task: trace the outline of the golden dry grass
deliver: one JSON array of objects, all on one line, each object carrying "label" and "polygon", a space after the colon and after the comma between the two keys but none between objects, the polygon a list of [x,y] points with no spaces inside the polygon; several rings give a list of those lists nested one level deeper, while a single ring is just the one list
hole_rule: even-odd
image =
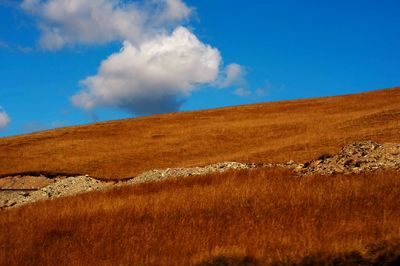
[{"label": "golden dry grass", "polygon": [[[349,261],[368,255],[369,245],[375,244],[376,254],[384,254],[384,261],[400,255],[400,174],[395,172],[382,172],[349,176],[324,176],[294,177],[285,169],[260,169],[251,171],[232,172],[158,183],[141,185],[42,202],[0,212],[0,265],[185,265],[268,264],[274,262],[324,263],[341,256]],[[36,171],[86,173],[107,179],[122,178],[155,168],[192,166],[225,161],[257,162],[306,161],[325,153],[334,153],[344,145],[358,140],[371,139],[380,142],[400,142],[400,88],[353,95],[250,105],[194,112],[169,114],[66,128],[22,136],[0,139],[0,174]]]},{"label": "golden dry grass", "polygon": [[304,161],[314,158],[323,153],[333,153],[346,144],[357,140],[370,139],[380,142],[400,141],[400,88],[344,96],[258,104],[192,112],[184,112],[108,122],[53,130],[34,134],[0,139],[0,175],[4,174],[33,171],[63,172],[88,174],[102,178],[118,179],[136,175],[144,171],[156,168],[196,166],[225,161],[258,162],[280,162],[289,160]]},{"label": "golden dry grass", "polygon": [[353,251],[364,254],[368,245],[385,241],[399,244],[400,206],[398,202],[400,195],[400,173],[388,172],[351,176],[315,176],[295,178],[287,170],[271,169],[256,170],[225,173],[130,187],[109,191],[92,193],[35,204],[2,212],[0,218],[1,265],[191,265],[204,263],[216,257],[239,258],[247,257],[261,265],[279,261],[299,261],[305,256],[317,253],[336,254]]}]

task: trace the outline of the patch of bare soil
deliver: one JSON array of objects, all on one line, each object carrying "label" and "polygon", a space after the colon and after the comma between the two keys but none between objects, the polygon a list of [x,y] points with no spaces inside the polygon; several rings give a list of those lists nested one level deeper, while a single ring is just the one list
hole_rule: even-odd
[{"label": "patch of bare soil", "polygon": [[52,178],[48,178],[45,176],[13,176],[0,179],[0,209],[4,209],[12,207],[16,207],[41,200],[50,199],[98,190],[114,188],[120,186],[159,181],[171,178],[177,178],[219,172],[223,172],[229,170],[252,169],[262,167],[283,167],[292,169],[295,174],[301,175],[320,174],[324,175],[343,174],[355,174],[363,172],[381,170],[400,170],[400,144],[389,143],[383,144],[379,144],[373,141],[360,141],[344,147],[335,155],[322,154],[319,158],[303,164],[292,161],[282,164],[247,164],[235,162],[226,162],[209,165],[202,167],[156,169],[145,172],[137,176],[123,181],[115,182],[107,182],[98,180],[88,176],[59,176]]},{"label": "patch of bare soil", "polygon": [[39,189],[45,186],[49,185],[53,182],[52,179],[51,179],[44,175],[35,176],[27,175],[17,175],[15,176],[9,176],[1,178],[0,179],[0,189],[20,189],[22,190],[27,189],[25,190],[32,189]]}]

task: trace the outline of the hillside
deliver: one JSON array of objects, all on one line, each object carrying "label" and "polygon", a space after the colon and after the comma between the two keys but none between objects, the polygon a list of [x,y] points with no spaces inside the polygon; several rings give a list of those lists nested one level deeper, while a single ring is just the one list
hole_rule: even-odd
[{"label": "hillside", "polygon": [[[343,96],[259,104],[137,118],[54,130],[27,135],[0,139],[0,185],[4,190],[0,200],[0,265],[192,265],[201,266],[234,265],[398,265],[400,261],[400,170],[400,88]],[[7,191],[7,185],[28,187],[34,183],[38,188],[20,192]],[[48,177],[18,174],[26,172],[46,172]],[[77,176],[64,176],[60,173],[90,174]],[[19,194],[13,200],[10,193]],[[116,182],[109,179],[126,179]]]},{"label": "hillside", "polygon": [[0,212],[0,265],[196,265],[200,266],[235,265],[269,265],[274,262],[285,262],[277,265],[398,265],[400,258],[400,206],[398,202],[400,195],[400,176],[398,172],[380,172],[357,175],[315,176],[293,177],[288,170],[275,168],[237,171],[144,184],[39,202]]},{"label": "hillside", "polygon": [[14,174],[24,172],[38,172],[87,174],[104,179],[118,179],[130,177],[155,168],[182,167],[198,166],[226,161],[265,163],[284,162],[290,159],[300,162],[308,161],[324,153],[335,153],[344,145],[358,140],[369,139],[380,142],[400,142],[400,87],[352,95],[256,104],[200,111],[175,113],[77,126],[0,139],[0,175]]}]

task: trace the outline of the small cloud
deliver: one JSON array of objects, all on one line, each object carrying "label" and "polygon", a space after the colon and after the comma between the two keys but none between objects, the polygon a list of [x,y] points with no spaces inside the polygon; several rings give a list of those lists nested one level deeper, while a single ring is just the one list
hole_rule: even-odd
[{"label": "small cloud", "polygon": [[224,79],[220,82],[219,86],[222,88],[225,88],[236,85],[241,86],[245,84],[245,80],[244,75],[245,77],[245,71],[244,69],[241,65],[234,63],[228,65],[225,70],[225,75]]},{"label": "small cloud", "polygon": [[0,130],[3,129],[4,129],[9,125],[10,121],[10,119],[7,113],[0,107]]},{"label": "small cloud", "polygon": [[238,88],[234,91],[234,94],[239,96],[242,97],[246,97],[251,95],[253,93],[250,90],[243,88],[240,87]]},{"label": "small cloud", "polygon": [[245,75],[246,77],[246,72],[244,67],[236,63],[233,63],[228,65],[225,69],[222,79],[220,79],[217,85],[221,88],[226,88],[236,86],[237,88],[233,91],[233,95],[234,94],[241,97],[248,97],[252,95],[253,93],[250,89],[246,80]]}]

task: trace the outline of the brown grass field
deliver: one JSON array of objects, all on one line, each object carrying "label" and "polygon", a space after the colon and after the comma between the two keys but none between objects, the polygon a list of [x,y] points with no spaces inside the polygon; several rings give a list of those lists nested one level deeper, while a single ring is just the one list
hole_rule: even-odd
[{"label": "brown grass field", "polygon": [[369,259],[373,262],[391,261],[394,257],[400,260],[400,173],[382,172],[374,174],[329,177],[323,176],[293,177],[287,170],[263,169],[264,170],[243,171],[189,178],[184,181],[171,181],[127,187],[117,190],[89,193],[73,197],[38,203],[2,212],[0,218],[1,265],[225,265],[216,262],[236,262],[240,265],[267,265],[273,262],[300,262],[306,255],[317,261],[328,262],[329,255],[351,264],[331,264],[336,265],[357,265],[350,262]]},{"label": "brown grass field", "polygon": [[[298,177],[283,169],[245,170],[145,184],[106,191],[95,192],[32,204],[0,212],[0,265],[271,265],[398,265],[400,258],[400,173],[387,171],[356,175],[314,176]],[[369,139],[381,142],[400,142],[400,88],[352,95],[251,105],[200,111],[161,115],[52,130],[29,135],[0,139],[0,174],[36,171],[86,173],[106,179],[125,178],[153,168],[194,166],[223,161],[266,162],[307,161],[325,153],[336,153],[340,147],[353,141]]]},{"label": "brown grass field", "polygon": [[256,162],[282,162],[292,159],[299,162],[312,159],[323,153],[333,153],[346,144],[357,140],[370,139],[380,142],[400,141],[400,88],[343,96],[258,104],[200,111],[175,113],[93,124],[47,131],[34,134],[0,139],[0,175],[31,171],[66,172],[86,174],[105,179],[114,179],[134,176],[144,171],[157,168],[196,166],[225,161]]}]

